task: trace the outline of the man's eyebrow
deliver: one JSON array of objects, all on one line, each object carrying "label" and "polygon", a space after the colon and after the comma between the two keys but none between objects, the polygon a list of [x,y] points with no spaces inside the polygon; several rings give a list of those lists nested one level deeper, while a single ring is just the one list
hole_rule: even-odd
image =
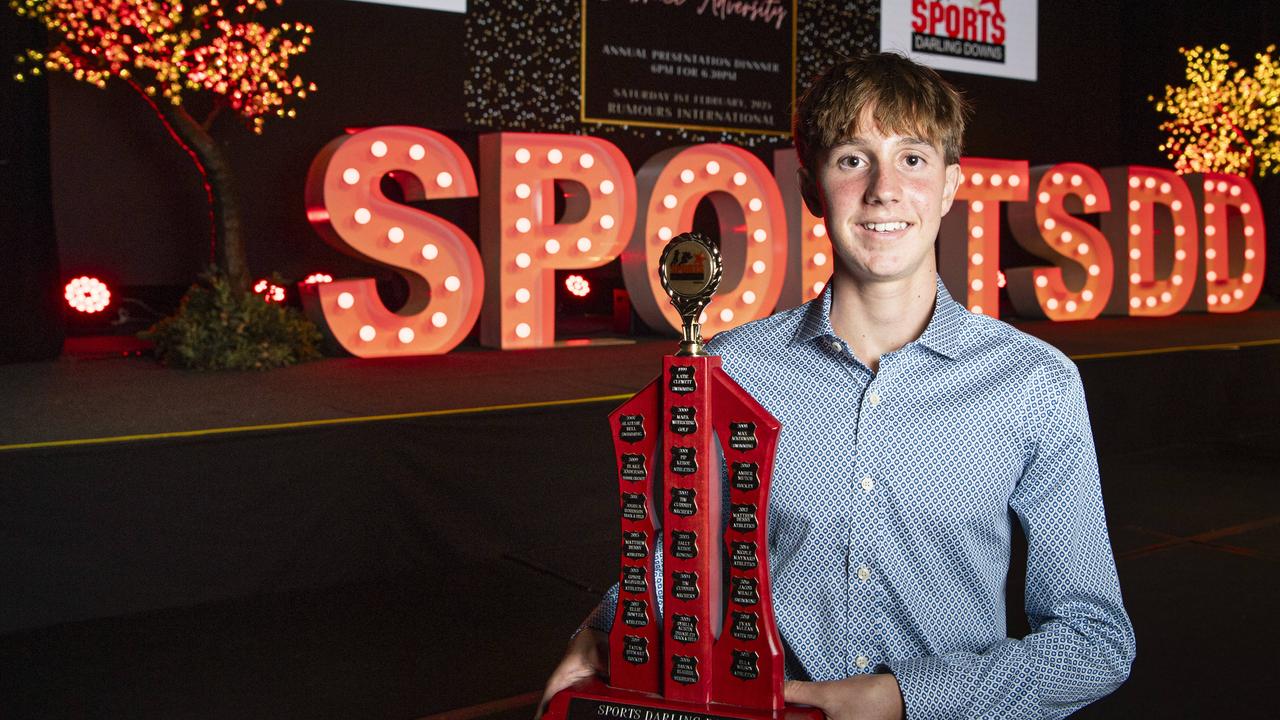
[{"label": "man's eyebrow", "polygon": [[[934,149],[938,149],[934,143],[922,138],[908,136],[900,139],[897,144],[901,146],[919,146]],[[845,138],[833,144],[831,149],[847,146],[852,146],[859,147],[868,145],[869,141],[863,138],[856,136]]]}]

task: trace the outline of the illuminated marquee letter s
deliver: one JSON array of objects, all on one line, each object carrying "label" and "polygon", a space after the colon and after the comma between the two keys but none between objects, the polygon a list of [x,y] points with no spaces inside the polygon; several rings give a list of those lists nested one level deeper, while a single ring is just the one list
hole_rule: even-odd
[{"label": "illuminated marquee letter s", "polygon": [[388,199],[379,186],[388,175],[401,186],[406,200],[472,197],[478,193],[473,167],[459,147],[445,136],[424,128],[389,126],[369,129],[333,140],[315,157],[308,175],[306,198],[309,220],[326,242],[338,250],[394,268],[408,281],[410,292],[406,305],[398,312],[389,311],[380,301],[374,279],[364,278],[304,286],[303,300],[309,314],[347,350],[360,358],[447,353],[467,336],[479,312],[484,280],[479,254],[472,240],[456,226],[438,217]]},{"label": "illuminated marquee letter s", "polygon": [[1114,263],[1110,245],[1101,230],[1074,215],[1109,212],[1111,205],[1107,186],[1101,175],[1091,167],[1077,163],[1064,163],[1054,166],[1040,166],[1032,170],[1032,183],[1036,185],[1035,203],[1012,205],[1009,214],[1010,225],[1017,243],[1032,254],[1055,263],[1053,267],[1019,267],[1008,270],[1009,296],[1018,313],[1027,317],[1045,317],[1057,321],[1094,319],[1105,309],[1113,287]]}]

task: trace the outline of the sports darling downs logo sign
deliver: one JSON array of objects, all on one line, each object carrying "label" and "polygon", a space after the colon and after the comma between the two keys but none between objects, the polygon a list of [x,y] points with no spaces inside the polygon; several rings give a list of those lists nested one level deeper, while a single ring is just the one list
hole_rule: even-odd
[{"label": "sports darling downs logo sign", "polygon": [[945,70],[1035,81],[1037,71],[1037,0],[883,0],[881,8],[881,49],[902,52],[918,62]]}]

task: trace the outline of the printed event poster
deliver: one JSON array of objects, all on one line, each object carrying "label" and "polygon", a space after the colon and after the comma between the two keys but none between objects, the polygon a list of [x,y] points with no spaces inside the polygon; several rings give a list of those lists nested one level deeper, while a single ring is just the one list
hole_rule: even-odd
[{"label": "printed event poster", "polygon": [[917,62],[943,70],[1035,81],[1037,77],[1037,0],[881,0],[881,51],[901,51]]},{"label": "printed event poster", "polygon": [[785,135],[790,135],[790,114],[795,92],[796,0],[582,0],[581,121],[587,122]]}]

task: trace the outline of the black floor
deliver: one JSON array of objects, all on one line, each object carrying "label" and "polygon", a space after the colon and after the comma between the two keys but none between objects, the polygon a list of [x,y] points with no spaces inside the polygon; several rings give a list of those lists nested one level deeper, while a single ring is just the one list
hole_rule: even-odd
[{"label": "black floor", "polygon": [[[614,574],[614,493],[604,417],[611,405],[597,404],[194,439],[0,453],[0,624],[0,718],[231,718],[264,717],[415,718],[453,711],[448,717],[527,718],[532,700],[570,633]],[[1280,626],[1275,617],[1280,551],[1279,347],[1081,362],[1099,447],[1108,517],[1126,600],[1138,634],[1138,658],[1129,683],[1080,717],[1272,717]]]}]

